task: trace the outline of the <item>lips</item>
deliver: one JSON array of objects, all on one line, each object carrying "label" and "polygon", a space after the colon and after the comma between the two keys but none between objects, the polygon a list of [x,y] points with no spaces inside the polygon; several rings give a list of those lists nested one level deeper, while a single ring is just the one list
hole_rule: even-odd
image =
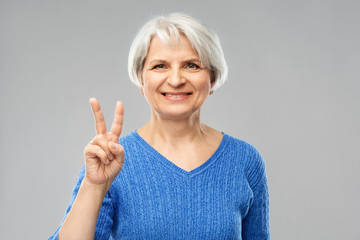
[{"label": "lips", "polygon": [[170,92],[166,92],[161,94],[166,97],[173,97],[177,98],[176,97],[180,98],[186,96],[193,94],[191,93],[186,93],[182,92],[176,93]]},{"label": "lips", "polygon": [[165,98],[166,99],[172,102],[181,102],[189,98],[189,96],[193,93],[189,92],[163,92],[162,94]]}]

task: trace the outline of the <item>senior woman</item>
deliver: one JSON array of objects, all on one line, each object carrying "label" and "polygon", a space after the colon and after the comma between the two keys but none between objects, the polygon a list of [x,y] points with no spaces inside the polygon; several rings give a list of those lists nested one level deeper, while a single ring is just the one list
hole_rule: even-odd
[{"label": "senior woman", "polygon": [[269,239],[269,208],[267,183],[264,162],[256,149],[247,143],[207,126],[200,121],[200,109],[207,97],[223,84],[227,76],[227,67],[217,35],[197,20],[187,15],[175,13],[164,17],[157,17],[149,21],[142,27],[132,44],[129,56],[129,74],[131,79],[139,88],[151,107],[150,121],[139,129],[119,139],[122,130],[123,118],[123,105],[119,101],[116,105],[115,116],[110,132],[106,130],[104,119],[99,103],[95,98],[90,99],[95,119],[97,135],[85,148],[85,166],[80,173],[74,189],[71,202],[61,225],[52,238],[69,239],[235,239]]}]

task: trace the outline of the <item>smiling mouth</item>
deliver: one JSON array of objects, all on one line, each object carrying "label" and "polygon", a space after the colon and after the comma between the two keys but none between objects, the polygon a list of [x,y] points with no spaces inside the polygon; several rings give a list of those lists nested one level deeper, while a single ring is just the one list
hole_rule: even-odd
[{"label": "smiling mouth", "polygon": [[177,98],[178,96],[178,98],[190,95],[193,93],[162,93],[163,96],[169,97],[173,97]]}]

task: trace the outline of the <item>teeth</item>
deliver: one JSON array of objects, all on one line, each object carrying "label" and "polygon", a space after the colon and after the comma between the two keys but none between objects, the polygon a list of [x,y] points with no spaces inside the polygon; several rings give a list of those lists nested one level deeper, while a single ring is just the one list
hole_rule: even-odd
[{"label": "teeth", "polygon": [[186,96],[189,94],[182,94],[180,95],[176,94],[178,95],[169,94],[165,94],[165,96],[172,97],[179,97]]}]

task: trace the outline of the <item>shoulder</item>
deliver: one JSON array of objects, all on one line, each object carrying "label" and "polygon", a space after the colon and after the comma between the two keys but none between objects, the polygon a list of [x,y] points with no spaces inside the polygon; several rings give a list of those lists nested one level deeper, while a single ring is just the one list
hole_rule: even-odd
[{"label": "shoulder", "polygon": [[261,156],[258,150],[251,144],[245,141],[235,137],[229,135],[225,133],[224,134],[224,139],[226,142],[226,144],[230,151],[235,151],[242,155],[244,155],[248,158],[258,157],[262,157]]},{"label": "shoulder", "polygon": [[137,131],[133,131],[124,136],[119,139],[119,144],[120,144],[124,147],[136,144],[138,140],[138,136],[136,132]]},{"label": "shoulder", "polygon": [[260,153],[255,146],[245,141],[235,137],[233,137],[224,133],[224,135],[227,139],[227,143],[228,151],[239,156],[244,162],[244,168],[246,176],[248,179],[250,186],[255,187],[257,183],[260,179],[266,175],[265,170],[265,163]]}]

